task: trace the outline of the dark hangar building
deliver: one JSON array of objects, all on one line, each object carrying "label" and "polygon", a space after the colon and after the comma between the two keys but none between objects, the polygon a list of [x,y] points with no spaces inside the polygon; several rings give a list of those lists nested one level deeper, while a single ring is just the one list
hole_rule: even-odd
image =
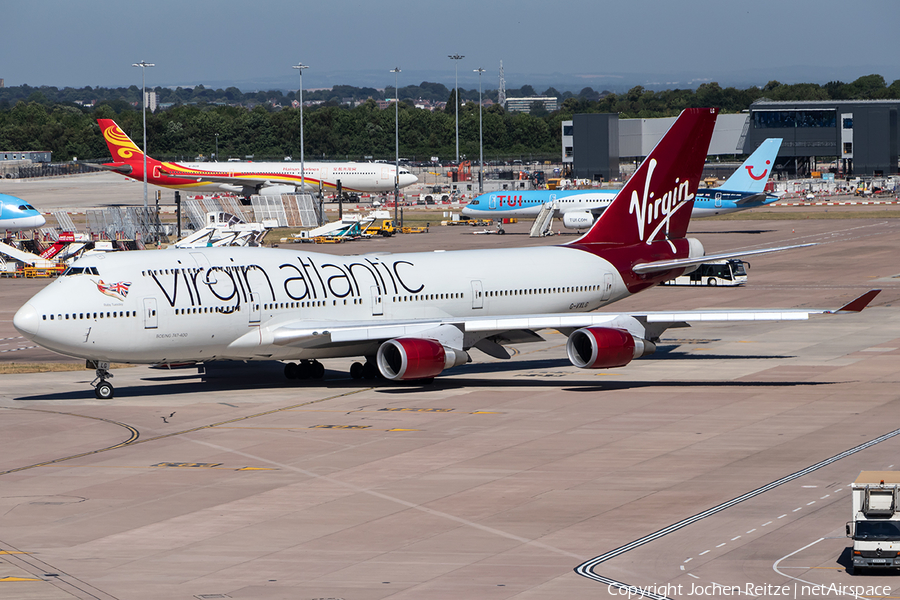
[{"label": "dark hangar building", "polygon": [[[750,155],[766,138],[782,138],[776,168],[778,172],[795,177],[808,177],[826,163],[835,162],[838,177],[864,176],[879,177],[900,173],[898,165],[898,142],[900,138],[900,100],[818,101],[797,101],[781,102],[761,100],[752,104],[749,110],[739,114],[719,115],[709,151],[709,156]],[[621,119],[615,114],[575,114],[573,120],[562,122],[562,161],[573,165],[574,177],[594,179],[619,177],[619,159],[643,159],[676,118],[644,119]]]},{"label": "dark hangar building", "polygon": [[751,105],[744,151],[748,154],[767,138],[778,137],[783,138],[778,158],[787,169],[800,176],[809,175],[816,158],[830,159],[836,157],[839,176],[884,176],[898,173],[898,149],[900,100],[838,101],[804,101],[782,102],[760,100]]}]

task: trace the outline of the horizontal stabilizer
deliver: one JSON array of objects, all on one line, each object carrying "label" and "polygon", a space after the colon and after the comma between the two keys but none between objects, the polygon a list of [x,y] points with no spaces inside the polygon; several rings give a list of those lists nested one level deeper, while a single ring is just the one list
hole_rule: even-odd
[{"label": "horizontal stabilizer", "polygon": [[[752,204],[765,201],[767,197],[767,193],[757,193],[755,194],[749,195],[740,199],[735,201],[736,205],[740,206],[748,204]],[[773,197],[772,200],[776,200]]]},{"label": "horizontal stabilizer", "polygon": [[86,163],[81,163],[89,166],[89,167],[101,170],[117,172],[126,175],[132,173],[133,167],[126,163],[117,162],[113,163],[100,164]]},{"label": "horizontal stabilizer", "polygon": [[806,247],[815,246],[815,243],[748,251],[739,251],[709,255],[693,258],[677,259],[636,264],[633,268],[633,271],[638,274],[642,274],[666,271],[678,268],[694,266],[715,261],[750,256]]},{"label": "horizontal stabilizer", "polygon": [[848,303],[834,312],[860,312],[880,293],[881,289],[874,289],[869,291]]}]

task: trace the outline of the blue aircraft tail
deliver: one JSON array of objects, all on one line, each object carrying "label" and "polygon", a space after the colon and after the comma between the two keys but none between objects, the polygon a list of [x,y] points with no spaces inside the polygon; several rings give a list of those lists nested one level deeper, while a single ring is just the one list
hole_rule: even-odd
[{"label": "blue aircraft tail", "polygon": [[734,173],[725,181],[721,188],[726,190],[733,191],[760,193],[764,192],[766,184],[770,175],[782,141],[782,138],[769,138],[764,141]]}]

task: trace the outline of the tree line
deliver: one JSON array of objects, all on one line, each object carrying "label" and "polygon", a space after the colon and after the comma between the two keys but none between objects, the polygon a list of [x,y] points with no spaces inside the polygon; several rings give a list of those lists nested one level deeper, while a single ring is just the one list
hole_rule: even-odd
[{"label": "tree line", "polygon": [[[869,75],[848,83],[836,81],[825,84],[783,84],[773,81],[764,86],[739,89],[707,82],[697,88],[654,91],[638,86],[622,94],[583,89],[579,94],[561,98],[560,109],[551,113],[537,106],[530,114],[510,112],[495,104],[482,111],[485,159],[536,159],[559,158],[562,122],[577,113],[619,113],[621,118],[650,118],[677,115],[683,108],[709,106],[730,114],[747,110],[754,101],[764,98],[783,101],[816,100],[900,99],[900,79],[888,86],[881,75]],[[234,88],[215,90],[200,87],[171,90],[173,107],[147,114],[148,152],[156,158],[192,160],[198,156],[213,157],[218,146],[218,159],[252,157],[256,160],[292,158],[299,161],[300,110],[289,106],[293,95],[277,91],[244,93]],[[10,151],[51,150],[54,160],[105,160],[109,154],[95,119],[112,117],[137,144],[142,145],[142,115],[139,106],[140,88],[81,88],[90,98],[78,97],[75,89],[20,86],[0,89],[0,149]],[[352,107],[343,100],[375,89],[339,86],[313,93],[331,93],[332,98],[303,109],[306,159],[342,160],[390,159],[394,157],[394,108],[380,109],[372,96]],[[414,108],[412,100],[421,96],[406,96],[400,87],[399,122],[400,156],[424,162],[434,155],[446,160],[455,157],[455,105],[459,103],[459,132],[460,154],[476,161],[479,153],[479,112],[469,90],[460,90],[458,102],[453,89],[423,82],[414,93],[442,94],[447,103],[445,110],[432,111]],[[534,95],[534,90],[526,86],[515,92]],[[95,106],[81,106],[77,102],[99,100]],[[393,88],[378,94],[393,97]],[[552,88],[543,95],[555,95]]]}]

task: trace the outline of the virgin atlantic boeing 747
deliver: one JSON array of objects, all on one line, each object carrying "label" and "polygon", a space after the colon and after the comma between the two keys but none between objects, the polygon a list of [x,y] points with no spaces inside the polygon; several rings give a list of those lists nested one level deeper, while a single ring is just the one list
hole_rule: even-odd
[{"label": "virgin atlantic boeing 747", "polygon": [[[471,347],[498,358],[510,358],[503,344],[541,339],[534,331],[551,327],[568,335],[567,356],[576,367],[591,369],[617,368],[651,352],[665,328],[703,321],[772,320],[807,319],[810,314],[836,312],[810,309],[618,313],[594,311],[698,267],[701,262],[749,254],[733,252],[706,257],[699,241],[684,237],[717,113],[715,109],[686,109],[586,235],[562,246],[349,256],[336,256],[297,250],[235,247],[126,252],[82,258],[17,311],[13,321],[18,332],[42,346],[66,355],[87,359],[96,366],[95,393],[101,399],[113,398],[109,362],[166,364],[229,360],[286,361],[285,375],[290,378],[321,377],[324,371],[319,358],[364,357],[350,368],[353,378],[382,376],[391,380],[426,380],[468,361]],[[839,310],[860,311],[877,292],[873,291]]]}]

